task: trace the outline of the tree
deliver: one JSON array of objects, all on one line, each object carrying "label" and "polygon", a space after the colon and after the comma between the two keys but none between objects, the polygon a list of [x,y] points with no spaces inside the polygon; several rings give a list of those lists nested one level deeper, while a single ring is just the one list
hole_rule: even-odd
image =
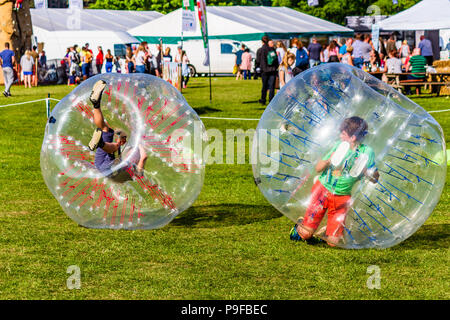
[{"label": "tree", "polygon": [[307,14],[315,16],[335,23],[345,25],[345,16],[361,16],[375,14],[373,13],[368,13],[367,10],[371,5],[379,6],[381,15],[392,15],[404,10],[419,2],[420,0],[399,0],[398,5],[394,5],[392,0],[380,0],[376,1],[366,0],[319,0],[319,5],[314,7],[309,6],[307,0],[297,1],[299,0],[272,0],[272,6],[284,6],[292,8]]},{"label": "tree", "polygon": [[2,51],[6,42],[10,44],[11,49],[16,52],[15,53],[18,59],[26,50],[31,48],[32,24],[30,10],[29,1],[24,1],[21,9],[17,11],[13,10],[15,0],[0,0],[0,51]]},{"label": "tree", "polygon": [[[89,6],[89,8],[96,9],[130,10],[144,10],[157,11],[165,14],[172,11],[180,8],[183,0],[98,0]],[[244,5],[254,5],[254,2],[263,3],[270,6],[272,0],[257,0],[253,1],[247,0],[210,0],[206,2],[210,6],[221,6]],[[257,5],[263,5],[262,3]]]},{"label": "tree", "polygon": [[[419,2],[421,0],[398,0],[398,5],[394,5],[392,0],[319,0],[319,5],[314,7],[309,6],[307,0],[212,0],[207,1],[208,6],[219,6],[244,5],[284,6],[336,23],[344,25],[346,16],[358,15],[359,16],[368,15],[367,10],[370,5],[377,5],[380,9],[380,15],[391,15],[406,9]],[[157,11],[166,14],[181,7],[182,0],[97,0],[88,8],[103,9],[130,10],[146,10]]]}]

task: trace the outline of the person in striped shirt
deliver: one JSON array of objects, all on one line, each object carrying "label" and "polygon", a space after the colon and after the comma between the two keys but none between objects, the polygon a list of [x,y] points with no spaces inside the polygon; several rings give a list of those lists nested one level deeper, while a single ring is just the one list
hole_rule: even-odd
[{"label": "person in striped shirt", "polygon": [[[413,73],[413,74],[407,75],[407,80],[421,80],[425,79],[426,73],[425,75],[426,70],[425,65],[426,67],[427,62],[425,57],[421,55],[421,51],[420,48],[415,48],[406,66],[406,71],[409,72]],[[411,87],[407,85],[406,90],[405,89],[406,94],[410,94],[411,92]],[[414,74],[415,73],[424,73],[422,74]]]}]

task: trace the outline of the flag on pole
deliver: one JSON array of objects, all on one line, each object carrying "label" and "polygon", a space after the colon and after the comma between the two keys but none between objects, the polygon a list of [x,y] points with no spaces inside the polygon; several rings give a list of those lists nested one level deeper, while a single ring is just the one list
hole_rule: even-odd
[{"label": "flag on pole", "polygon": [[194,0],[183,0],[182,13],[182,32],[186,31],[189,32],[195,32],[196,28],[195,8],[195,4]]},{"label": "flag on pole", "polygon": [[69,9],[81,9],[79,10],[83,9],[83,0],[69,0]]},{"label": "flag on pole", "polygon": [[379,51],[379,37],[380,29],[378,24],[377,23],[373,23],[375,24],[372,24],[372,42],[375,50],[378,51]]},{"label": "flag on pole", "polygon": [[81,0],[69,0],[69,9],[83,9],[83,1]]},{"label": "flag on pole", "polygon": [[81,30],[81,12],[83,9],[83,0],[69,0],[68,5],[69,3],[68,11],[69,15],[67,20],[66,21],[66,25],[69,30]]},{"label": "flag on pole", "polygon": [[34,0],[34,5],[36,9],[46,9],[47,7],[47,1],[45,0]]},{"label": "flag on pole", "polygon": [[206,57],[203,63],[204,66],[209,66],[209,51],[208,32],[207,27],[206,6],[206,1],[204,0],[197,0],[198,13],[200,25],[205,52]]},{"label": "flag on pole", "polygon": [[186,10],[195,11],[195,4],[194,0],[183,0],[183,9]]}]

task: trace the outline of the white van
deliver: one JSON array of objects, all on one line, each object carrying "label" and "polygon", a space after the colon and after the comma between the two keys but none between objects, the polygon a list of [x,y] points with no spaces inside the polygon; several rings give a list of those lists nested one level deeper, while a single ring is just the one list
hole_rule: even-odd
[{"label": "white van", "polygon": [[[232,74],[235,63],[236,57],[235,53],[241,49],[242,42],[231,40],[222,40],[214,39],[209,41],[211,73],[214,74]],[[182,43],[183,50],[185,50],[190,62],[191,76],[198,75],[205,75],[209,73],[209,67],[203,65],[205,58],[205,52],[202,40],[189,40]],[[177,48],[181,43],[177,45],[163,45],[164,47],[171,46],[171,54],[174,59],[177,52]],[[255,57],[255,53],[250,51],[254,60]]]}]

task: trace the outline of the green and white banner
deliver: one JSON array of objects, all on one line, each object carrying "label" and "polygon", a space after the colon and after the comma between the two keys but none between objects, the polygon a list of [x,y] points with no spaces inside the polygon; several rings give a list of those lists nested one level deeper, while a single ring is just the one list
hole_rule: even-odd
[{"label": "green and white banner", "polygon": [[183,0],[183,9],[186,10],[195,11],[195,0]]},{"label": "green and white banner", "polygon": [[203,42],[205,50],[205,55],[206,55],[205,59],[203,63],[204,67],[209,65],[209,52],[208,31],[207,27],[206,6],[206,1],[204,0],[197,0],[198,13]]},{"label": "green and white banner", "polygon": [[182,32],[195,32],[196,30],[196,25],[195,8],[195,4],[194,0],[183,0],[182,13]]},{"label": "green and white banner", "polygon": [[376,23],[375,22],[372,26],[372,40],[373,46],[376,51],[379,51],[379,37],[380,29],[378,24]]},{"label": "green and white banner", "polygon": [[81,0],[69,0],[69,9],[78,9],[82,10],[83,8],[83,1]]},{"label": "green and white banner", "polygon": [[47,2],[47,0],[34,0],[34,5],[36,9],[46,9],[48,7]]}]

